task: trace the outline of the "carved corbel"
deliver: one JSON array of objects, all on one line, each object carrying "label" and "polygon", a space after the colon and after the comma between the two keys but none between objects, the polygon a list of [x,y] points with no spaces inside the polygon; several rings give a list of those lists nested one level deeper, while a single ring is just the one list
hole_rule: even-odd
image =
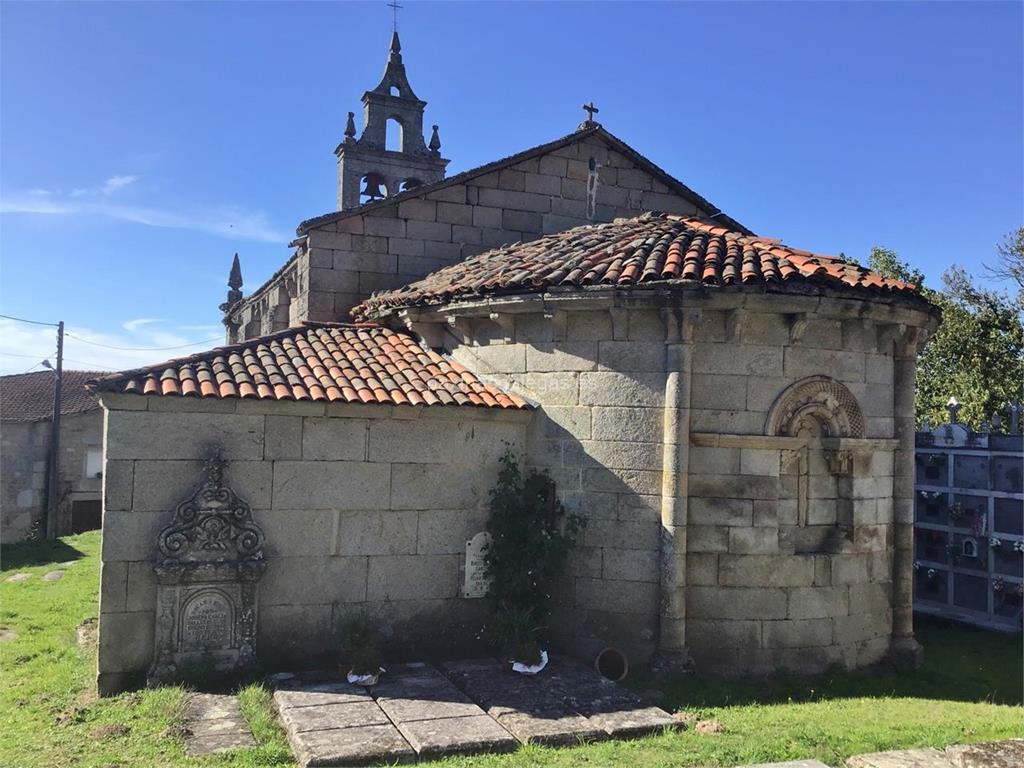
[{"label": "carved corbel", "polygon": [[853,469],[853,455],[852,451],[846,450],[825,450],[823,454],[830,473],[834,476],[851,476]]},{"label": "carved corbel", "polygon": [[790,344],[798,344],[803,338],[806,332],[809,322],[809,316],[805,313],[788,314]]},{"label": "carved corbel", "polygon": [[665,337],[666,343],[681,343],[688,344],[693,342],[695,326],[701,322],[702,315],[700,310],[694,309],[665,308],[660,311],[666,332]]},{"label": "carved corbel", "polygon": [[725,323],[726,339],[735,342],[739,342],[749,317],[746,311],[738,308],[730,310],[726,313]]}]

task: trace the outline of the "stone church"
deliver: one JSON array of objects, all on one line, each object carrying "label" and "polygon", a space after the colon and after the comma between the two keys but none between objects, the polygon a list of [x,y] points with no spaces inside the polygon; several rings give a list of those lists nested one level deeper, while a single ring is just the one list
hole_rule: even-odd
[{"label": "stone church", "polygon": [[[367,612],[384,626],[394,658],[434,658],[483,653],[475,644],[487,607],[468,587],[467,545],[484,528],[499,457],[510,444],[528,465],[548,470],[565,505],[589,521],[553,600],[553,644],[586,659],[613,647],[635,666],[655,660],[713,675],[756,675],[782,669],[802,673],[917,658],[911,614],[914,359],[939,318],[913,287],[837,258],[807,252],[755,234],[594,121],[593,113],[570,135],[449,177],[436,125],[425,140],[423,102],[412,92],[395,34],[382,81],[363,95],[362,133],[351,112],[337,154],[337,210],[300,222],[290,259],[260,287],[243,297],[240,265],[233,265],[224,311],[227,346],[94,381],[105,415],[99,687],[104,694],[139,684],[149,674],[206,658],[227,664],[256,659],[267,669],[321,664],[337,647],[339,625],[349,616]],[[398,149],[386,148],[388,122],[401,133]]]}]

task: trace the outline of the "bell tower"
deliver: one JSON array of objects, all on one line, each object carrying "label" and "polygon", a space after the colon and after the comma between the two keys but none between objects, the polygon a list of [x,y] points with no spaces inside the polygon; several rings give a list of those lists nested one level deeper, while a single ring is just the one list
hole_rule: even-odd
[{"label": "bell tower", "polygon": [[[363,133],[357,140],[354,113],[349,112],[343,142],[334,150],[338,160],[338,209],[343,210],[394,195],[402,191],[443,179],[449,160],[441,158],[437,124],[433,126],[429,144],[423,142],[423,114],[426,102],[417,98],[408,81],[402,59],[399,36],[396,30],[392,37],[386,68],[380,84],[363,94]],[[388,149],[388,128],[398,132],[397,148]]]}]

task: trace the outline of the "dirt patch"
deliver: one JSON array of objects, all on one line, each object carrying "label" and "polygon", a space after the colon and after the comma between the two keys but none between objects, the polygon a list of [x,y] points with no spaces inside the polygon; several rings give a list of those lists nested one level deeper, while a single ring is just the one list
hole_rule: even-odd
[{"label": "dirt patch", "polygon": [[677,711],[672,714],[673,718],[683,724],[687,729],[691,729],[700,721],[700,717],[698,713],[685,711]]},{"label": "dirt patch", "polygon": [[101,740],[122,737],[130,734],[130,728],[122,724],[107,724],[93,729],[89,732],[92,738]]},{"label": "dirt patch", "polygon": [[701,720],[696,723],[695,730],[699,733],[707,735],[712,734],[719,734],[725,732],[725,728],[723,724],[716,720]]},{"label": "dirt patch", "polygon": [[97,640],[98,620],[95,618],[88,618],[76,627],[76,636],[79,647],[85,650],[91,650],[96,646]]},{"label": "dirt patch", "polygon": [[5,580],[8,582],[20,582],[25,581],[31,578],[32,574],[23,572],[21,573],[16,573]]},{"label": "dirt patch", "polygon": [[0,628],[0,642],[7,642],[15,640],[17,637],[17,633],[7,628]]}]

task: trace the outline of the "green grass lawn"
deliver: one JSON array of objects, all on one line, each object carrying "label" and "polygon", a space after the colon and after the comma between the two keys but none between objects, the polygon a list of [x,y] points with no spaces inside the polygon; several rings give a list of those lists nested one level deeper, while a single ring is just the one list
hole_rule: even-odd
[{"label": "green grass lawn", "polygon": [[[1024,736],[1021,636],[1010,636],[937,623],[920,624],[917,634],[926,651],[926,666],[915,675],[838,673],[812,679],[779,678],[743,683],[681,678],[658,685],[642,679],[632,682],[639,690],[661,689],[665,708],[687,710],[722,723],[725,732],[708,735],[687,731],[626,742],[603,743],[568,749],[525,748],[509,755],[450,759],[438,765],[480,768],[543,766],[713,766],[814,757],[834,766],[853,753]],[[97,614],[99,536],[95,531],[54,542],[16,545],[3,548],[0,588],[0,627],[17,635],[0,643],[0,765],[4,768],[131,768],[195,766],[292,766],[290,752],[272,714],[268,694],[260,685],[245,687],[240,697],[259,746],[255,749],[198,759],[185,757],[180,736],[183,690],[172,686],[99,699],[94,695],[95,648],[79,649],[75,627]],[[40,576],[59,567],[67,572],[58,582],[43,582]],[[30,580],[13,583],[5,580],[15,572],[32,573]]]}]

